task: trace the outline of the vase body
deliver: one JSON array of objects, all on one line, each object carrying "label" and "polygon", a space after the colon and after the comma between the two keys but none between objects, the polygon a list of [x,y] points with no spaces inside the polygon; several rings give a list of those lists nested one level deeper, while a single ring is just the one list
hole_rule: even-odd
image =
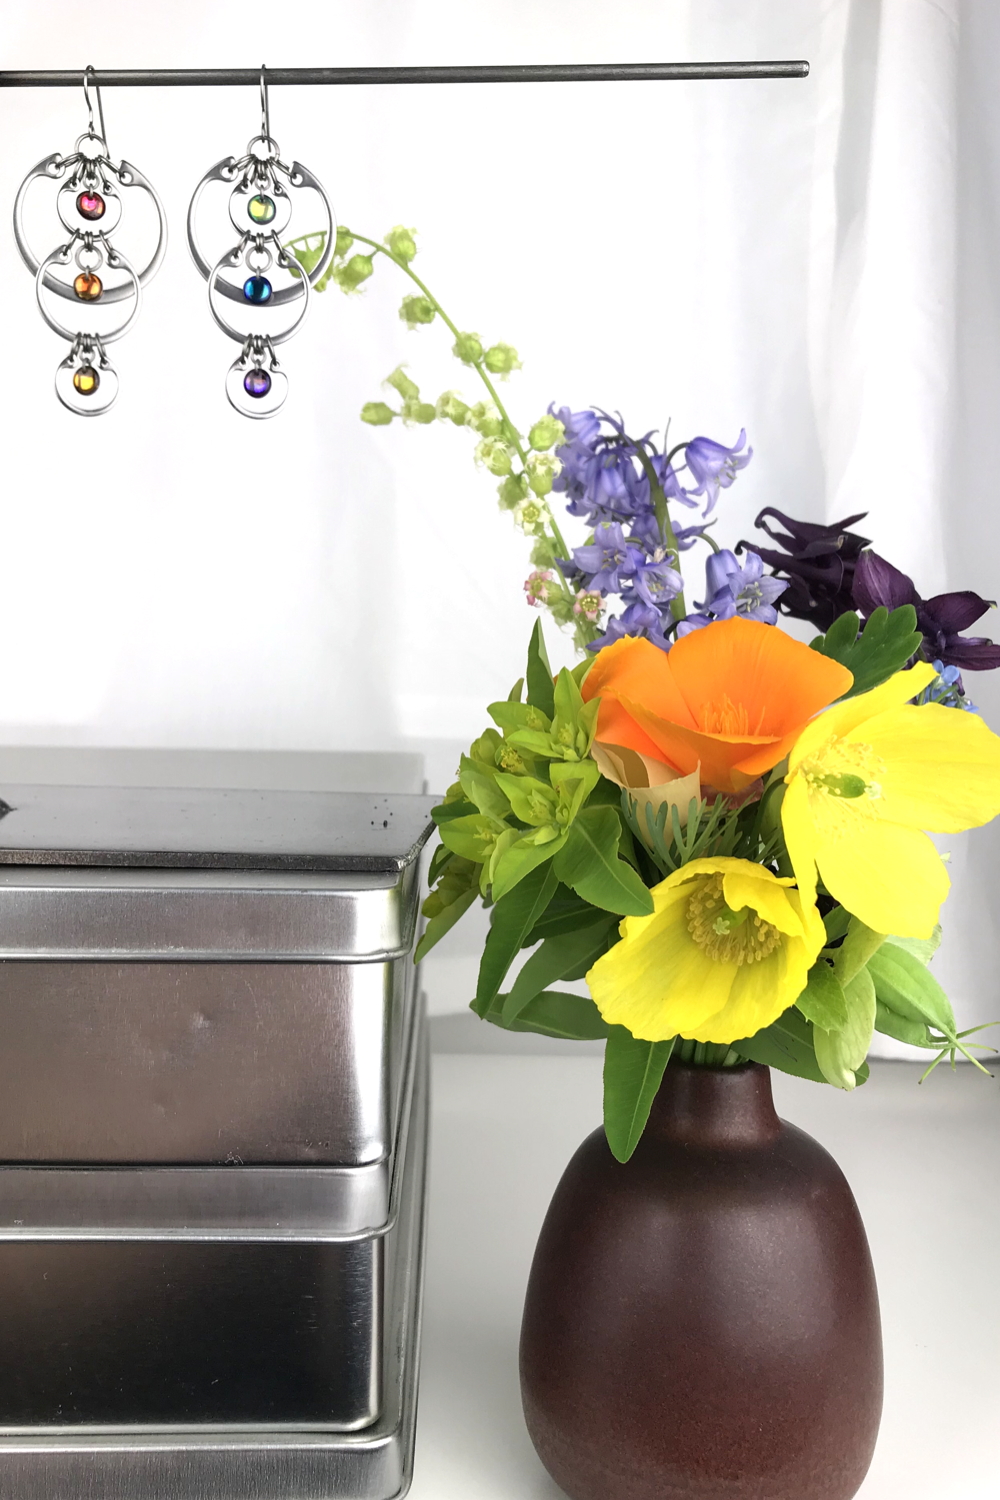
[{"label": "vase body", "polygon": [[628,1164],[615,1161],[600,1130],[583,1141],[559,1184],[542,1229],[529,1280],[521,1338],[521,1386],[527,1427],[540,1459],[571,1500],[850,1500],[862,1483],[873,1453],[882,1405],[882,1346],[876,1285],[864,1229],[848,1184],[831,1156],[809,1136],[775,1116],[768,1069],[754,1064],[719,1070],[669,1065],[642,1138]]}]

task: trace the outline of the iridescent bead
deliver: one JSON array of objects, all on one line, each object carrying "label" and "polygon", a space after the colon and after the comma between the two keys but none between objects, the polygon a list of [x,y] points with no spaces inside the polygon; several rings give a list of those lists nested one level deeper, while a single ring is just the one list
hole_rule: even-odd
[{"label": "iridescent bead", "polygon": [[244,297],[248,302],[259,305],[266,303],[272,295],[272,285],[266,277],[259,275],[253,275],[245,281],[243,288]]},{"label": "iridescent bead", "polygon": [[267,395],[271,388],[272,383],[270,374],[265,370],[256,367],[249,370],[244,378],[243,385],[247,394],[255,398],[260,398]]},{"label": "iridescent bead", "polygon": [[102,295],[103,285],[100,278],[94,273],[90,271],[83,271],[75,279],[73,284],[75,293],[80,300],[91,301],[97,300]]},{"label": "iridescent bead", "polygon": [[96,369],[88,364],[78,368],[74,373],[72,379],[73,386],[78,393],[84,396],[94,395],[100,384],[100,378]]},{"label": "iridescent bead", "polygon": [[105,201],[99,193],[91,191],[84,191],[79,194],[76,200],[76,207],[81,216],[90,221],[96,221],[103,217],[106,211]]},{"label": "iridescent bead", "polygon": [[257,194],[247,202],[247,210],[249,218],[256,224],[268,224],[273,220],[276,214],[276,206],[273,199],[269,196],[264,194]]}]

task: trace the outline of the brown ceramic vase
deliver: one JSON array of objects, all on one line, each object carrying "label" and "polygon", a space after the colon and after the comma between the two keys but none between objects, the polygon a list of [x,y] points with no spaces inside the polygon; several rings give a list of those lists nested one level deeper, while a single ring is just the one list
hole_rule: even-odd
[{"label": "brown ceramic vase", "polygon": [[539,1239],[527,1290],[520,1354],[523,1409],[534,1446],[553,1479],[574,1500],[847,1500],[858,1492],[872,1458],[882,1405],[882,1351],[877,1291],[865,1232],[850,1189],[836,1163],[818,1143],[774,1113],[768,1069],[754,1064],[714,1070],[674,1063],[668,1066],[644,1135],[627,1165],[613,1159],[601,1130],[588,1137],[573,1157],[556,1191]]}]

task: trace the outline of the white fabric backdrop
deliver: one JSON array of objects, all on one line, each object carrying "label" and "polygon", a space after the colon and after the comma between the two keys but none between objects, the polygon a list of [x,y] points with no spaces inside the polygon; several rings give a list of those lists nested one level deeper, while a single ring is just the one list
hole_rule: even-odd
[{"label": "white fabric backdrop", "polygon": [[[663,423],[730,441],[745,424],[757,456],[721,506],[720,530],[735,541],[766,502],[815,520],[870,508],[866,531],[928,594],[947,586],[997,592],[992,430],[1000,384],[996,266],[999,13],[987,0],[622,0],[613,9],[598,0],[328,0],[299,7],[300,31],[264,0],[174,0],[168,13],[115,0],[91,0],[84,28],[71,0],[45,0],[5,15],[3,66],[80,66],[84,40],[98,66],[275,64],[809,57],[809,81],[272,91],[273,133],[327,183],[343,221],[376,237],[398,221],[421,229],[420,270],[461,325],[516,344],[526,365],[507,388],[513,413],[528,423],[550,400],[621,408],[635,429]],[[495,506],[492,481],[472,469],[470,440],[454,429],[370,430],[355,415],[401,359],[431,396],[454,384],[474,396],[439,327],[408,334],[395,312],[405,288],[384,265],[363,298],[319,298],[309,328],[287,348],[290,405],[274,423],[251,426],[227,409],[221,383],[234,351],[213,327],[181,237],[188,193],[201,172],[257,129],[253,90],[106,91],[109,143],[151,175],[166,201],[174,242],[135,332],[118,348],[123,396],[110,416],[84,425],[57,407],[50,383],[62,347],[42,326],[9,234],[0,238],[0,282],[6,289],[4,663],[0,742],[423,750],[433,789],[445,786],[462,744],[482,727],[482,706],[518,676],[530,621],[521,592],[527,548]],[[1000,835],[990,830],[951,841],[955,882],[939,969],[967,1025],[1000,1013],[994,866]],[[67,149],[85,122],[76,91],[17,91],[0,96],[0,202],[10,203],[23,172],[49,150]],[[444,944],[427,977],[436,1010],[464,1007],[474,972],[474,929]],[[973,693],[1000,725],[999,685],[972,677]]]}]

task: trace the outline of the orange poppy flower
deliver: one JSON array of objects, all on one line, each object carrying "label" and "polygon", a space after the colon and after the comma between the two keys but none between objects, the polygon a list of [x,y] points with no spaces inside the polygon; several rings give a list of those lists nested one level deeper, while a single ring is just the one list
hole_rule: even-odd
[{"label": "orange poppy flower", "polygon": [[584,700],[601,699],[596,738],[667,762],[685,776],[700,767],[703,785],[728,794],[738,793],[784,758],[813,715],[848,691],[854,680],[849,670],[798,642],[774,626],[738,617],[713,623],[680,639],[667,653],[643,638],[624,638],[601,650],[581,687]]}]

